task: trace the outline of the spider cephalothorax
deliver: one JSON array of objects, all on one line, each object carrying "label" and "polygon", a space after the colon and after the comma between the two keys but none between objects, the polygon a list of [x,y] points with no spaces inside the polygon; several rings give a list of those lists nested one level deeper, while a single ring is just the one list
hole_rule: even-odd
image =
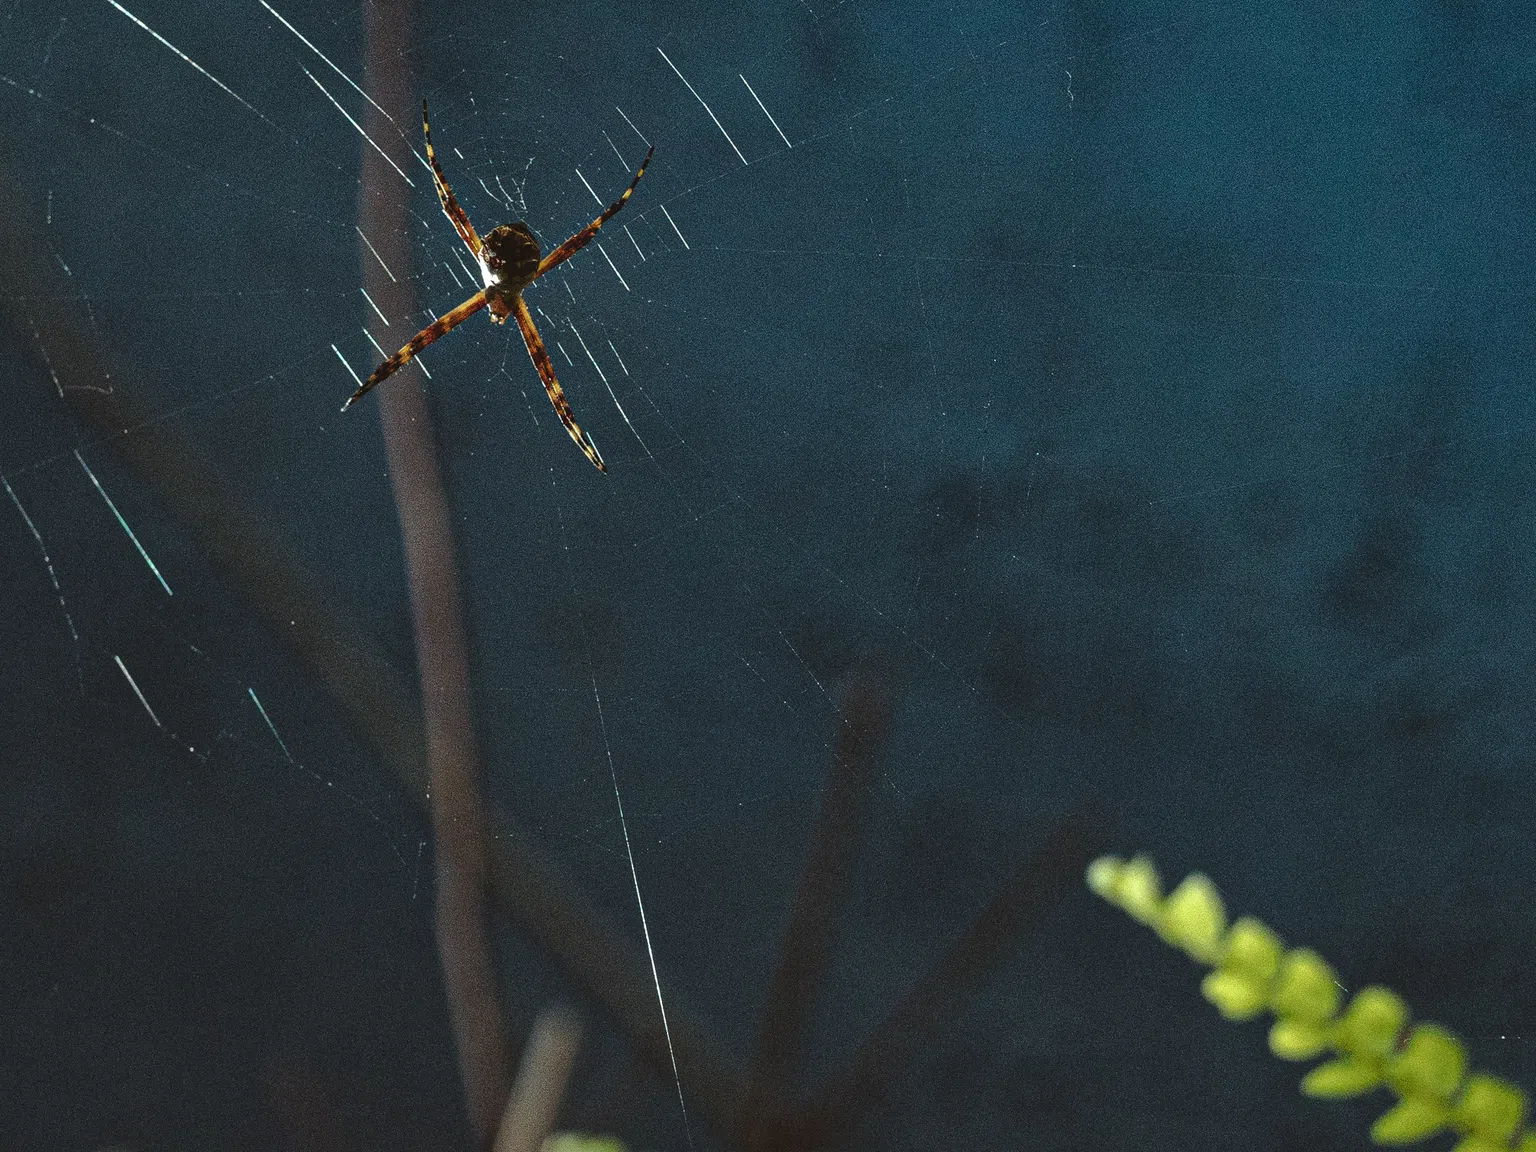
[{"label": "spider cephalothorax", "polygon": [[542,258],[539,243],[523,221],[499,226],[482,239],[455,198],[437,160],[431,141],[426,104],[423,100],[423,127],[427,158],[443,211],[480,266],[485,288],[425,328],[375,369],[343,406],[343,410],[411,360],[425,348],[483,308],[495,323],[504,323],[509,316],[515,317],[526,347],[550,401],[566,430],[594,466],[604,472],[607,468],[589,436],[577,425],[522,292],[539,277],[566,261],[594,238],[601,227],[623,207],[642,177],[654,151],[651,147],[627,190],[597,218]]},{"label": "spider cephalothorax", "polygon": [[482,250],[479,260],[486,291],[489,312],[494,322],[503,323],[515,309],[515,298],[538,276],[541,253],[539,244],[526,224],[519,222],[499,226],[482,238]]}]

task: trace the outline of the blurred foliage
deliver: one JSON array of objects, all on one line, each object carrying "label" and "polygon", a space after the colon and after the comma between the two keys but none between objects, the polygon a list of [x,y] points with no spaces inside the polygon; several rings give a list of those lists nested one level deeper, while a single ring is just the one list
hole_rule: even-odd
[{"label": "blurred foliage", "polygon": [[1192,873],[1166,898],[1153,861],[1142,855],[1128,861],[1108,856],[1093,861],[1087,872],[1088,887],[1212,970],[1202,981],[1202,992],[1229,1020],[1248,1020],[1269,1012],[1275,1019],[1269,1033],[1269,1049],[1280,1058],[1297,1061],[1327,1056],[1302,1079],[1302,1093],[1318,1098],[1345,1098],[1386,1086],[1398,1101],[1372,1125],[1371,1140],[1382,1145],[1410,1144],[1448,1130],[1461,1135],[1454,1152],[1536,1152],[1536,1132],[1526,1130],[1528,1098],[1521,1088],[1488,1074],[1468,1071],[1465,1045],[1452,1033],[1433,1023],[1411,1023],[1408,1007],[1395,993],[1379,985],[1363,988],[1344,1006],[1342,985],[1328,963],[1308,948],[1287,948],[1273,929],[1246,915],[1229,926],[1225,907],[1213,883],[1204,874]]},{"label": "blurred foliage", "polygon": [[541,1147],[541,1152],[627,1152],[626,1144],[614,1137],[572,1132],[557,1132],[546,1138]]}]

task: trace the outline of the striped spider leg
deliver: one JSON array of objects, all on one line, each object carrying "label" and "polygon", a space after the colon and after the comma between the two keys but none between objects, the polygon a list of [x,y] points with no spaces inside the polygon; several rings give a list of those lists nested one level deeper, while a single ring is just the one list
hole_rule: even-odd
[{"label": "striped spider leg", "polygon": [[367,392],[400,369],[425,348],[482,309],[487,309],[492,322],[503,324],[509,316],[515,317],[529,355],[555,412],[572,439],[596,468],[606,472],[606,466],[592,441],[576,421],[521,292],[537,278],[570,258],[594,238],[602,226],[624,206],[645,172],[654,151],[652,146],[624,194],[589,224],[542,258],[538,242],[524,222],[500,225],[482,239],[458,203],[437,160],[431,141],[426,104],[423,100],[423,126],[427,156],[442,209],[480,266],[485,288],[424,329],[375,369],[344,404],[343,412]]},{"label": "striped spider leg", "polygon": [[622,195],[587,226],[561,244],[540,262],[535,278],[541,276],[567,260],[592,240],[603,225],[621,210],[643,176],[654,153],[654,144],[648,150],[634,178]]},{"label": "striped spider leg", "polygon": [[423,103],[423,128],[426,154],[433,177],[434,186],[444,212],[467,247],[478,262],[482,257],[482,242],[475,229],[456,199],[437,159],[431,142],[426,99]]},{"label": "striped spider leg", "polygon": [[526,302],[519,293],[515,300],[514,314],[526,347],[552,405],[560,421],[591,463],[600,471],[607,472],[606,466],[590,437],[577,424],[563,390],[557,379],[548,352],[535,326],[534,321]]}]

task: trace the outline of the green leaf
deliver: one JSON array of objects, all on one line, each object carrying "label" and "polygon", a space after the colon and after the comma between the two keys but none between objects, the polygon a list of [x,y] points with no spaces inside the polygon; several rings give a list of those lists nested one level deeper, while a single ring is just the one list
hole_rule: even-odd
[{"label": "green leaf", "polygon": [[1329,965],[1313,950],[1298,947],[1287,953],[1282,963],[1271,998],[1271,1008],[1278,1017],[1321,1024],[1329,1021],[1338,1013],[1342,997],[1337,977]]},{"label": "green leaf", "polygon": [[1404,1097],[1432,1099],[1438,1103],[1448,1103],[1464,1077],[1467,1063],[1465,1049],[1460,1040],[1446,1030],[1434,1024],[1421,1024],[1414,1029],[1400,1055],[1389,1060],[1387,1079],[1394,1089]]},{"label": "green leaf", "polygon": [[1164,902],[1157,929],[1165,941],[1180,948],[1196,960],[1209,965],[1215,965],[1223,954],[1226,916],[1222,900],[1214,884],[1204,874],[1194,873],[1187,877]]},{"label": "green leaf", "polygon": [[1515,1085],[1485,1073],[1474,1073],[1469,1076],[1454,1109],[1457,1128],[1507,1145],[1524,1120],[1527,1108],[1527,1100],[1524,1093]]},{"label": "green leaf", "polygon": [[1323,1051],[1328,1045],[1331,1030],[1327,1025],[1293,1019],[1281,1019],[1271,1028],[1268,1039],[1271,1051],[1280,1058],[1292,1061],[1311,1059]]},{"label": "green leaf", "polygon": [[1217,1007],[1224,1017],[1236,1021],[1252,1019],[1264,1011],[1268,1000],[1268,984],[1254,980],[1245,973],[1219,969],[1205,976],[1201,985],[1202,995]]},{"label": "green leaf", "polygon": [[1431,1136],[1445,1128],[1450,1118],[1449,1108],[1429,1098],[1413,1097],[1402,1100],[1373,1124],[1370,1135],[1373,1142],[1386,1145],[1413,1143]]},{"label": "green leaf", "polygon": [[1347,1056],[1323,1064],[1313,1069],[1302,1079],[1301,1091],[1310,1097],[1335,1099],[1359,1096],[1383,1084],[1384,1070],[1380,1062],[1366,1058]]},{"label": "green leaf", "polygon": [[1381,986],[1369,986],[1356,994],[1336,1028],[1334,1043],[1340,1050],[1357,1054],[1385,1057],[1394,1051],[1398,1037],[1408,1018],[1408,1007],[1396,994]]}]

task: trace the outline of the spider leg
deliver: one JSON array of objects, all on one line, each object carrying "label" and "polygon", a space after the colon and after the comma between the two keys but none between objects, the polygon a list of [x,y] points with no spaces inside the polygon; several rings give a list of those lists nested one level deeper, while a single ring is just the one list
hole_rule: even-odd
[{"label": "spider leg", "polygon": [[482,241],[466,214],[458,203],[438,162],[431,142],[427,111],[427,101],[423,99],[423,126],[427,158],[433,174],[434,185],[443,210],[474,257],[479,260],[482,249]]},{"label": "spider leg", "polygon": [[606,466],[591,439],[577,424],[565,395],[556,377],[552,363],[535,325],[527,304],[519,293],[516,299],[515,315],[530,356],[556,414],[572,438],[593,465],[601,471],[606,472]]},{"label": "spider leg", "polygon": [[487,305],[486,293],[481,291],[438,319],[415,336],[395,353],[377,367],[341,408],[345,411],[362,396],[412,360],[421,351]]},{"label": "spider leg", "polygon": [[602,226],[624,206],[645,172],[654,151],[654,145],[648,151],[640,167],[631,183],[622,195],[593,221],[544,257],[539,266],[535,279],[567,260],[592,240]]}]

